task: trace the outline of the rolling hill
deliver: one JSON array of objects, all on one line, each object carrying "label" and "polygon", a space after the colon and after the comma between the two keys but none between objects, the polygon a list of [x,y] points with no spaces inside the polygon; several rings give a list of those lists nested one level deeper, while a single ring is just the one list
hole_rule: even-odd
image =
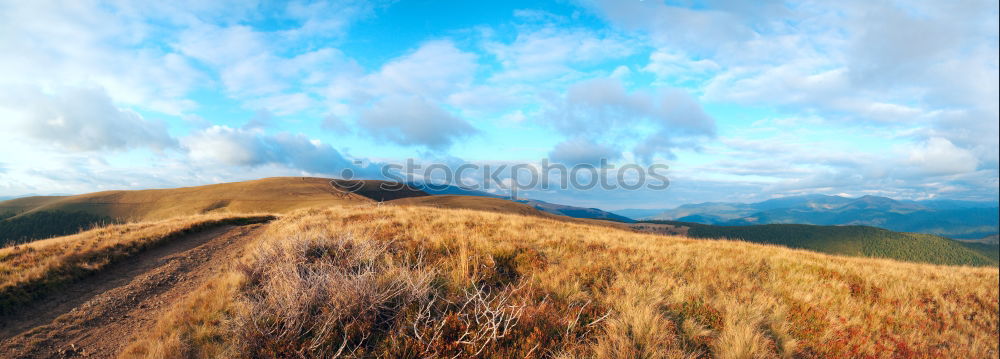
[{"label": "rolling hill", "polygon": [[331,179],[306,177],[277,177],[257,180],[170,189],[132,190],[107,191],[70,196],[44,196],[21,198],[0,202],[0,212],[9,218],[0,220],[0,244],[73,233],[97,223],[156,220],[188,215],[212,213],[286,213],[297,209],[372,202],[417,196],[427,196],[425,192],[405,187],[390,187],[391,183],[383,181],[353,181],[331,185]]},{"label": "rolling hill", "polygon": [[354,357],[558,358],[994,358],[998,350],[998,270],[994,267],[948,266],[840,256],[754,243],[657,235],[528,215],[472,210],[390,205],[372,206],[340,205],[294,211],[274,218],[211,214],[157,221],[114,225],[69,236],[0,249],[0,292],[13,300],[0,303],[0,334],[0,353],[13,358],[78,356],[136,358],[195,357],[334,357],[347,353]]},{"label": "rolling hill", "polygon": [[[532,200],[511,201],[506,198],[472,190],[467,190],[452,186],[436,187],[409,185],[405,186],[393,182],[369,180],[337,180],[307,177],[279,177],[249,181],[180,188],[125,191],[108,191],[70,196],[37,196],[14,199],[0,202],[0,245],[75,233],[99,224],[152,220],[207,213],[287,213],[298,209],[350,204],[384,202],[399,205],[417,205],[444,208],[470,209],[530,215],[548,218],[572,217],[607,225],[603,220],[626,222],[630,219],[596,209],[567,206]],[[416,188],[428,188],[432,195]]]},{"label": "rolling hill", "polygon": [[550,218],[554,216],[528,205],[499,198],[474,196],[454,195],[436,195],[432,196],[407,198],[389,201],[385,204],[404,206],[422,206],[439,208],[466,209],[484,211],[525,215]]},{"label": "rolling hill", "polygon": [[[371,202],[376,201],[384,192],[377,187],[384,181],[351,181],[363,185],[352,194],[331,185],[331,179],[303,177],[278,177],[257,180],[168,189],[106,191],[72,196],[46,197],[31,197],[0,202],[0,212],[15,212],[21,215],[45,211],[82,212],[119,219],[132,220],[152,220],[192,214],[215,212],[267,212],[282,213],[301,208],[339,204]],[[427,195],[419,191],[410,189],[392,192],[393,198]]]},{"label": "rolling hill", "polygon": [[[102,224],[155,220],[198,214],[253,213],[287,213],[299,209],[382,202],[390,205],[464,209],[523,215],[569,222],[628,228],[629,219],[602,211],[531,200],[512,200],[492,195],[448,195],[439,188],[430,195],[413,187],[380,181],[340,181],[321,178],[284,177],[193,187],[131,191],[108,191],[72,196],[38,196],[0,202],[0,245],[74,233]],[[996,263],[995,246],[956,242],[936,236],[894,232],[867,227],[837,227],[784,225],[723,227],[669,222],[675,226],[666,233],[687,235],[697,238],[733,238],[844,255],[894,258],[901,260],[948,264],[967,264],[980,265]],[[800,208],[850,208],[858,210],[895,204],[882,199],[868,198],[861,202],[828,196],[799,199],[781,199],[764,202],[759,207],[783,211],[790,205]],[[632,228],[656,232],[665,229],[646,222]],[[921,213],[916,205],[902,203],[896,212],[914,211]],[[726,204],[712,204],[715,209],[734,208]],[[482,192],[463,190],[456,193],[477,194]]]},{"label": "rolling hill", "polygon": [[[682,234],[692,238],[723,239],[731,239],[757,243],[781,245],[786,247],[806,249],[824,253],[840,255],[881,258],[888,258],[905,261],[955,265],[996,266],[1000,260],[1000,248],[995,245],[966,243],[935,235],[916,233],[896,232],[869,226],[827,226],[788,224],[775,224],[740,226],[724,226],[672,221],[648,221],[635,226],[636,229],[667,234]],[[655,225],[668,226],[663,228]]]},{"label": "rolling hill", "polygon": [[584,218],[552,213],[527,204],[520,201],[512,201],[500,198],[479,196],[449,195],[436,195],[430,196],[405,198],[384,202],[389,205],[406,206],[419,206],[448,209],[462,209],[491,212],[524,215],[566,222],[592,224],[615,227],[624,229],[628,228],[625,224],[615,221],[591,218]]}]

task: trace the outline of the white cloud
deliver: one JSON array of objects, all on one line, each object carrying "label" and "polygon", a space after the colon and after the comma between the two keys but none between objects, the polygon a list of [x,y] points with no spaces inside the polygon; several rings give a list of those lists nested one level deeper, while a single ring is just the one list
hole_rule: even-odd
[{"label": "white cloud", "polygon": [[641,70],[655,74],[659,80],[668,83],[685,83],[699,80],[708,75],[720,70],[720,65],[709,59],[692,59],[683,54],[676,53],[672,53],[662,50],[657,50],[652,53],[649,58],[649,63]]},{"label": "white cloud", "polygon": [[921,174],[930,176],[951,175],[969,173],[975,171],[978,165],[977,159],[970,151],[957,147],[948,140],[943,138],[933,137],[922,143],[909,149],[909,155],[906,163],[916,167],[917,171]]},{"label": "white cloud", "polygon": [[565,76],[574,71],[575,67],[599,64],[604,61],[623,58],[635,53],[638,49],[638,45],[623,37],[607,34],[599,34],[591,31],[579,29],[563,29],[552,27],[545,27],[533,31],[522,29],[515,40],[509,44],[496,41],[485,43],[486,50],[494,55],[504,69],[494,76],[496,81],[516,81],[531,80],[536,81]]},{"label": "white cloud", "polygon": [[331,146],[308,138],[302,135],[281,133],[276,135],[268,135],[259,130],[235,129],[223,126],[214,126],[181,139],[182,146],[188,151],[190,159],[196,162],[234,166],[255,167],[275,164],[319,174],[339,174],[341,170],[354,166]]},{"label": "white cloud", "polygon": [[55,144],[67,149],[86,151],[109,150],[121,150],[144,147],[159,150],[173,146],[175,141],[168,134],[164,124],[147,120],[134,111],[117,107],[103,90],[98,88],[62,88],[53,94],[44,93],[37,88],[29,87],[0,89],[0,107],[7,110],[2,121],[6,129],[25,135],[36,140]]},{"label": "white cloud", "polygon": [[643,160],[650,161],[657,155],[673,156],[672,149],[678,147],[698,147],[692,140],[708,138],[715,135],[715,121],[704,112],[699,103],[686,93],[676,89],[662,89],[656,92],[628,92],[618,79],[596,79],[575,84],[569,88],[564,98],[556,100],[547,111],[547,122],[560,132],[574,137],[599,138],[616,143],[626,142],[630,139],[640,139],[633,152]]},{"label": "white cloud", "polygon": [[[618,27],[649,37],[659,50],[653,53],[645,70],[656,74],[666,84],[681,84],[701,88],[706,101],[720,103],[732,102],[752,106],[777,106],[788,114],[819,115],[832,119],[894,127],[945,138],[956,146],[972,151],[982,162],[995,163],[998,156],[996,120],[998,116],[998,35],[997,2],[978,0],[952,2],[928,1],[894,2],[890,1],[786,2],[738,2],[716,1],[700,6],[654,1],[639,2],[594,0],[581,3]],[[979,136],[968,136],[966,128],[975,128]]]},{"label": "white cloud", "polygon": [[438,40],[425,43],[413,51],[388,62],[377,71],[366,75],[346,75],[335,80],[325,93],[332,102],[330,114],[336,117],[343,124],[350,118],[370,137],[406,146],[421,146],[433,150],[445,150],[458,140],[477,132],[470,123],[445,109],[444,104],[449,101],[468,104],[477,100],[472,94],[475,90],[471,88],[478,66],[475,55],[458,49],[453,42],[446,40]]},{"label": "white cloud", "polygon": [[225,27],[208,24],[201,24],[182,33],[174,46],[179,51],[206,64],[215,70],[221,83],[229,96],[242,100],[254,108],[271,110],[283,114],[291,114],[310,107],[310,100],[306,92],[327,86],[327,82],[334,78],[336,69],[353,68],[353,63],[337,49],[325,48],[284,56],[279,55],[279,35],[257,31],[248,26],[240,25]]},{"label": "white cloud", "polygon": [[58,2],[52,1],[0,2],[0,45],[5,55],[0,57],[0,86],[29,85],[45,88],[68,86],[100,86],[119,102],[148,108],[163,112],[176,114],[194,107],[194,103],[184,98],[204,77],[186,58],[147,43],[154,32],[141,16],[126,11],[125,6],[100,5],[90,1]]},{"label": "white cloud", "polygon": [[422,146],[434,150],[443,150],[449,148],[455,140],[477,133],[468,122],[453,115],[441,108],[418,97],[402,97],[394,96],[383,99],[362,114],[358,123],[370,136],[402,145]]},{"label": "white cloud", "polygon": [[655,45],[689,49],[692,53],[711,54],[734,43],[751,39],[756,35],[755,27],[765,21],[766,15],[780,14],[784,11],[779,1],[759,1],[742,4],[738,2],[715,1],[709,6],[694,9],[671,5],[660,1],[580,0],[584,5],[606,19],[624,29],[647,33]]},{"label": "white cloud", "polygon": [[415,94],[433,99],[441,99],[447,95],[458,91],[468,86],[471,82],[477,68],[476,58],[474,54],[459,50],[451,41],[443,40],[426,42],[413,52],[392,61],[382,66],[380,71],[367,77],[366,82],[372,87],[360,89],[376,96],[409,95]]},{"label": "white cloud", "polygon": [[622,157],[620,151],[608,146],[600,144],[581,138],[575,138],[557,144],[553,150],[549,152],[549,157],[554,161],[570,165],[584,164],[599,165],[602,159],[610,163]]},{"label": "white cloud", "polygon": [[292,38],[306,36],[323,36],[334,37],[342,35],[351,24],[358,20],[371,17],[376,7],[384,6],[385,1],[356,0],[336,1],[332,2],[320,1],[316,2],[298,0],[289,2],[285,9],[285,15],[299,23],[295,29],[288,31],[287,36]]}]

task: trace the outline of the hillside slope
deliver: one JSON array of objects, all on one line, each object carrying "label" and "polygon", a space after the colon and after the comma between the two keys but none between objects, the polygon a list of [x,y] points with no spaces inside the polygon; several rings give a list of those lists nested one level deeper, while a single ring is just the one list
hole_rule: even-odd
[{"label": "hillside slope", "polygon": [[384,181],[350,181],[348,188],[324,178],[300,177],[277,177],[257,180],[170,189],[132,190],[107,191],[69,196],[29,197],[0,202],[0,214],[6,214],[9,218],[0,217],[0,244],[73,233],[99,223],[154,220],[208,213],[286,213],[297,209],[338,205],[368,203],[384,200],[427,195],[419,190],[392,187],[391,191],[383,188]]},{"label": "hillside slope", "polygon": [[523,199],[518,199],[517,202],[526,204],[543,211],[558,215],[579,218],[616,221],[620,222],[629,223],[635,221],[630,218],[595,208],[588,208],[564,205],[537,200]]},{"label": "hillside slope", "polygon": [[253,231],[275,217],[213,214],[173,218],[168,220],[106,226],[75,235],[38,241],[14,247],[0,249],[0,358],[111,357],[126,345],[131,333],[145,327],[173,302],[195,289],[223,265],[240,258],[242,245],[257,236]]},{"label": "hillside slope", "polygon": [[541,217],[552,217],[552,215],[527,205],[498,198],[474,196],[454,195],[433,195],[435,196],[407,198],[385,202],[388,204],[403,206],[421,206],[441,208],[461,209],[465,209],[525,215]]},{"label": "hillside slope", "polygon": [[602,358],[673,358],[696,357],[733,358],[829,358],[838,357],[905,358],[940,357],[991,358],[997,356],[998,273],[995,268],[948,267],[873,259],[840,257],[759,244],[653,235],[519,215],[476,211],[395,206],[307,209],[272,222],[248,256],[163,315],[153,331],[144,331],[125,352],[127,359],[181,355],[200,357],[328,357],[339,352],[359,357]]},{"label": "hillside slope", "polygon": [[[137,220],[161,219],[176,216],[215,212],[259,212],[282,213],[297,209],[318,206],[372,202],[365,194],[372,195],[378,192],[375,187],[359,193],[349,193],[330,184],[331,179],[302,177],[277,177],[257,180],[168,189],[106,191],[72,196],[17,199],[0,203],[0,212],[19,211],[21,215],[44,211],[84,212],[114,218]],[[421,192],[412,191],[412,195],[426,195]]]},{"label": "hillside slope", "polygon": [[621,222],[633,222],[632,218],[596,208],[589,208],[559,204],[538,200],[521,198],[513,199],[509,196],[503,195],[499,195],[464,187],[448,185],[439,185],[414,182],[411,185],[435,196],[443,195],[464,196],[484,197],[508,200],[515,202],[526,204],[539,210],[561,216],[586,219],[607,220]]},{"label": "hillside slope", "polygon": [[[675,227],[669,233],[682,233],[692,238],[731,239],[805,249],[831,254],[866,257],[887,258],[906,261],[940,264],[963,265],[997,265],[997,247],[985,245],[976,246],[942,237],[928,234],[897,232],[866,226],[828,226],[785,224],[775,224],[744,226],[722,226],[670,221],[649,221],[643,223],[667,225]],[[646,229],[655,233],[656,227]]]},{"label": "hillside slope", "polygon": [[493,197],[454,195],[435,195],[431,196],[404,198],[386,202],[386,204],[404,206],[419,206],[448,209],[462,209],[500,213],[524,215],[561,221],[611,226],[622,228],[628,228],[623,224],[612,221],[555,214],[525,203],[512,201],[505,199]]}]

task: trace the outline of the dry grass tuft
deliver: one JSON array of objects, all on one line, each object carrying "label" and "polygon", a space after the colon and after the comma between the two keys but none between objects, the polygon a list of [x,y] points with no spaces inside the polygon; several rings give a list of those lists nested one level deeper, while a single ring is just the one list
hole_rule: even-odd
[{"label": "dry grass tuft", "polygon": [[428,296],[430,277],[429,272],[398,265],[386,257],[386,244],[367,240],[355,240],[351,235],[333,237],[321,236],[288,238],[274,245],[261,247],[240,270],[246,279],[240,290],[240,313],[234,321],[238,352],[241,356],[270,357],[306,356],[310,357],[337,356],[359,352],[394,328],[407,307],[412,307]]},{"label": "dry grass tuft", "polygon": [[337,357],[379,357],[738,358],[926,358],[933,357],[996,358],[998,347],[998,269],[992,268],[952,267],[832,256],[774,246],[651,235],[524,216],[473,211],[369,206],[299,211],[272,223],[244,262],[217,278],[162,319],[156,330],[127,351],[125,357]]}]

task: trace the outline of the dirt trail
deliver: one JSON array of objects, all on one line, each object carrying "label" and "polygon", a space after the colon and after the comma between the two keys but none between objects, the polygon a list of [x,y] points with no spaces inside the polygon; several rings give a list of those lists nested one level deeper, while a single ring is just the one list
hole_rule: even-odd
[{"label": "dirt trail", "polygon": [[246,243],[262,229],[262,224],[243,226],[225,226],[213,228],[177,239],[124,260],[101,272],[69,286],[58,294],[37,302],[12,316],[0,318],[0,358],[43,358],[80,356],[90,358],[113,358],[129,343],[131,338],[142,335],[155,324],[156,318],[173,303],[198,287],[200,283],[238,257]]}]

